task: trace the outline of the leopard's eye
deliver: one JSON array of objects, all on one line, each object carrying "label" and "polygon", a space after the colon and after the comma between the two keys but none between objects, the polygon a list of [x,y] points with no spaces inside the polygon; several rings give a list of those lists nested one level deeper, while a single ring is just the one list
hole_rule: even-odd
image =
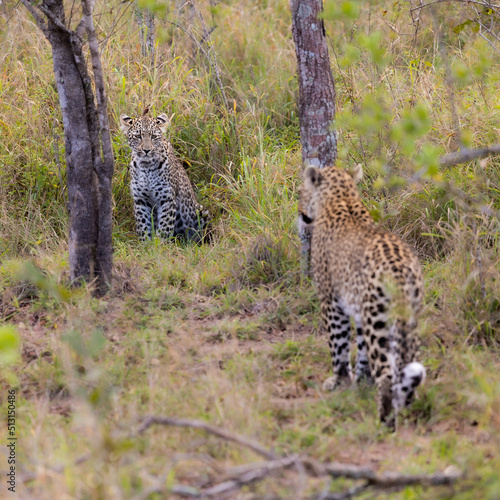
[{"label": "leopard's eye", "polygon": [[306,215],[307,214],[301,212],[300,215],[303,221],[307,224],[311,224],[313,221],[313,219],[312,219]]}]

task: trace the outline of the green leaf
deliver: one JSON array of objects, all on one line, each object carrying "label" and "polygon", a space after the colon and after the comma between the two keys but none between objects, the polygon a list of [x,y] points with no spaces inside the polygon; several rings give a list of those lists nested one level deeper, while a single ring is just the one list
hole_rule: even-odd
[{"label": "green leaf", "polygon": [[106,343],[106,339],[100,330],[92,330],[89,340],[86,340],[80,332],[74,331],[62,336],[62,340],[68,343],[74,352],[85,358],[96,356],[105,344]]},{"label": "green leaf", "polygon": [[89,356],[93,357],[98,354],[105,344],[106,343],[106,339],[100,330],[93,330],[88,344],[88,348]]},{"label": "green leaf", "polygon": [[439,159],[442,150],[431,144],[427,143],[420,150],[415,160],[416,166],[420,167],[418,173],[422,178],[430,178],[438,181],[442,179],[442,174],[440,170]]},{"label": "green leaf", "polygon": [[453,32],[457,33],[457,34],[461,32],[465,27],[473,22],[472,20],[468,19],[468,20],[453,27]]},{"label": "green leaf", "polygon": [[385,56],[385,50],[382,43],[382,33],[379,31],[375,31],[369,35],[363,34],[359,35],[359,43],[361,47],[365,49],[369,52],[374,63],[378,65],[381,65],[387,62]]},{"label": "green leaf", "polygon": [[18,334],[16,328],[10,325],[0,326],[0,368],[14,364],[19,358],[19,353],[20,339]]},{"label": "green leaf", "polygon": [[359,59],[361,55],[361,52],[359,48],[351,44],[347,44],[345,48],[344,56],[340,60],[339,62],[342,67],[349,67]]},{"label": "green leaf", "polygon": [[375,223],[379,223],[384,217],[384,208],[382,203],[380,202],[374,201],[370,201],[371,205],[372,205],[369,210],[370,215],[372,216],[375,222]]},{"label": "green leaf", "polygon": [[144,9],[147,8],[154,10],[156,4],[156,0],[138,0],[137,5],[140,9]]},{"label": "green leaf", "polygon": [[362,112],[353,114],[348,110],[337,115],[336,120],[341,126],[346,126],[352,128],[362,135],[367,135],[376,134],[389,124],[390,116],[379,98],[372,94],[367,94],[363,100],[360,107]]},{"label": "green leaf", "polygon": [[339,9],[342,15],[343,16],[348,19],[353,19],[353,20],[358,18],[360,14],[360,10],[358,6],[355,2],[347,1],[345,1],[340,3],[340,9]]},{"label": "green leaf", "polygon": [[324,5],[324,9],[320,16],[322,18],[326,20],[356,20],[360,14],[360,10],[356,2],[348,1],[341,2],[328,2]]},{"label": "green leaf", "polygon": [[72,350],[83,357],[87,357],[88,353],[87,348],[81,333],[74,331],[69,333],[62,336],[62,340],[68,343]]},{"label": "green leaf", "polygon": [[456,82],[461,85],[466,85],[470,80],[470,71],[468,67],[464,61],[458,59],[453,62],[452,67],[452,71],[453,77]]},{"label": "green leaf", "polygon": [[422,103],[418,103],[412,108],[403,110],[400,121],[393,126],[390,132],[391,139],[398,143],[405,154],[410,155],[415,151],[415,141],[425,135],[431,129],[431,122],[427,108]]},{"label": "green leaf", "polygon": [[12,275],[16,280],[29,282],[50,295],[55,299],[59,301],[67,301],[72,297],[72,292],[63,286],[59,285],[52,277],[47,276],[30,262],[12,261],[8,265],[4,266]]}]

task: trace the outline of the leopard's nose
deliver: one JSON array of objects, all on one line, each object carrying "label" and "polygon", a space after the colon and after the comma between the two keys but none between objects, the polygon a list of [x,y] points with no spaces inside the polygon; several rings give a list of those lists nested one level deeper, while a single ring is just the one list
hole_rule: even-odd
[{"label": "leopard's nose", "polygon": [[143,151],[145,155],[150,155],[148,154],[152,151],[149,149],[143,149]]}]

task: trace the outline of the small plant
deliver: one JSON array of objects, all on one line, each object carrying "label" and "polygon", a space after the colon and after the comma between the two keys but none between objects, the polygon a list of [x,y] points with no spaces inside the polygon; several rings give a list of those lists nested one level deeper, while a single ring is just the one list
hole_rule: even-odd
[{"label": "small plant", "polygon": [[2,375],[7,381],[11,385],[17,382],[17,378],[9,369],[9,367],[19,361],[20,355],[19,351],[20,343],[20,338],[16,329],[13,326],[5,325],[0,327],[0,368],[2,371]]},{"label": "small plant", "polygon": [[296,257],[292,243],[286,238],[278,239],[267,234],[255,238],[250,244],[244,255],[243,263],[241,260],[236,264],[238,268],[235,272],[237,280],[242,284],[255,286],[262,285],[278,284],[284,281],[293,281],[294,273],[296,267],[294,258]]}]

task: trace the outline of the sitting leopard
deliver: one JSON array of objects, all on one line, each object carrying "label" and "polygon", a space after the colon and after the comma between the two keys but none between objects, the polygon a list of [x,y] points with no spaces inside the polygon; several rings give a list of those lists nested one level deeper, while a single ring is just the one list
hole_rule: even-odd
[{"label": "sitting leopard", "polygon": [[346,171],[334,167],[322,168],[309,167],[305,169],[299,204],[299,225],[312,226],[311,258],[313,274],[321,305],[322,329],[328,333],[334,376],[327,379],[323,385],[323,390],[331,390],[351,382],[350,345],[351,317],[357,332],[357,349],[355,380],[375,380],[378,393],[378,417],[394,431],[398,411],[412,401],[416,387],[425,379],[425,367],[416,360],[419,344],[415,331],[423,297],[423,281],[421,267],[418,260],[409,247],[395,235],[377,228],[361,200],[355,185],[363,175],[360,167],[351,175]]},{"label": "sitting leopard", "polygon": [[141,240],[152,239],[152,224],[158,235],[166,239],[178,236],[199,242],[204,238],[208,219],[208,214],[196,200],[192,185],[185,170],[175,155],[172,145],[163,135],[170,121],[164,113],[155,118],[144,116],[135,119],[125,115],[120,116],[122,130],[127,136],[128,142],[132,150],[131,169],[131,190],[134,202],[134,210],[137,234]]}]

